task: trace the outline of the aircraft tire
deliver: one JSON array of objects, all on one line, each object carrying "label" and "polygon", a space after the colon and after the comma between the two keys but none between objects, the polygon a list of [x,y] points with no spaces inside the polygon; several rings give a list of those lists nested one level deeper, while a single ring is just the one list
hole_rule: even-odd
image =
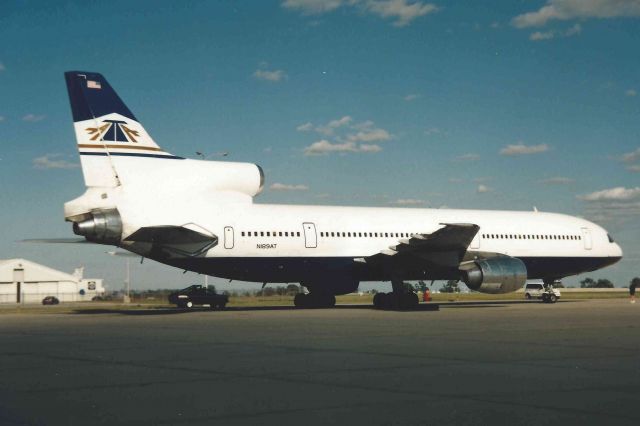
[{"label": "aircraft tire", "polygon": [[302,308],[307,307],[308,303],[307,297],[308,296],[303,293],[297,293],[294,297],[294,306],[298,308]]},{"label": "aircraft tire", "polygon": [[382,294],[383,293],[376,293],[373,298],[373,304],[374,308],[379,309],[381,308],[380,298]]}]

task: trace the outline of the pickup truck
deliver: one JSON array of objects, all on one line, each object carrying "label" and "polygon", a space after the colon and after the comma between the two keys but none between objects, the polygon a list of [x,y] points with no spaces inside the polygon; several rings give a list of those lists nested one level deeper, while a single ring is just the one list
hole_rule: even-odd
[{"label": "pickup truck", "polygon": [[192,285],[188,287],[172,293],[168,297],[169,303],[174,304],[180,308],[191,308],[198,305],[199,306],[208,305],[212,309],[224,309],[228,301],[228,296],[223,294],[219,294],[201,285]]}]

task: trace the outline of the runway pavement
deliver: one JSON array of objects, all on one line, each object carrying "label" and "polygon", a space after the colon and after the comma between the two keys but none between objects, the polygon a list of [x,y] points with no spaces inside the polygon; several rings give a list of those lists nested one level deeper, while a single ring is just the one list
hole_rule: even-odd
[{"label": "runway pavement", "polygon": [[114,309],[66,314],[0,314],[0,424],[122,424],[313,425],[524,424],[637,425],[640,421],[640,304],[632,305],[625,299],[564,302],[555,304],[494,302],[440,305],[440,309],[414,312],[383,312],[364,307],[342,307],[327,310],[263,309],[232,309],[226,312],[158,310],[119,311]]}]

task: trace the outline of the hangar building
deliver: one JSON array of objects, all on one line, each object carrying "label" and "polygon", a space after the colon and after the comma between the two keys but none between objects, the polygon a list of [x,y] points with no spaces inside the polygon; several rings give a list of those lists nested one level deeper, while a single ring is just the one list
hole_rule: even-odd
[{"label": "hangar building", "polygon": [[89,301],[97,295],[104,295],[103,279],[83,279],[83,268],[76,269],[73,274],[65,273],[25,259],[8,259],[0,261],[0,303],[41,303],[43,298],[47,296],[55,296],[62,302]]}]

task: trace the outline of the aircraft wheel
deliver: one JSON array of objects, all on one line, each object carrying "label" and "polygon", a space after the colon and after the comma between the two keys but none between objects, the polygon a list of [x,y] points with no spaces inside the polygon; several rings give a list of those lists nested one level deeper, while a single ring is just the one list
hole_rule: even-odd
[{"label": "aircraft wheel", "polygon": [[308,302],[307,297],[308,296],[303,293],[297,293],[294,297],[294,306],[299,308],[306,307],[307,307]]},{"label": "aircraft wheel", "polygon": [[381,297],[381,293],[376,293],[373,298],[373,304],[374,308],[379,309],[381,308],[381,302],[380,304]]},{"label": "aircraft wheel", "polygon": [[406,295],[406,297],[407,309],[414,310],[418,308],[419,304],[419,299],[416,293],[411,292]]},{"label": "aircraft wheel", "polygon": [[333,308],[331,307],[335,307],[336,303],[336,299],[335,295],[328,295],[326,300],[327,304],[326,307]]}]

